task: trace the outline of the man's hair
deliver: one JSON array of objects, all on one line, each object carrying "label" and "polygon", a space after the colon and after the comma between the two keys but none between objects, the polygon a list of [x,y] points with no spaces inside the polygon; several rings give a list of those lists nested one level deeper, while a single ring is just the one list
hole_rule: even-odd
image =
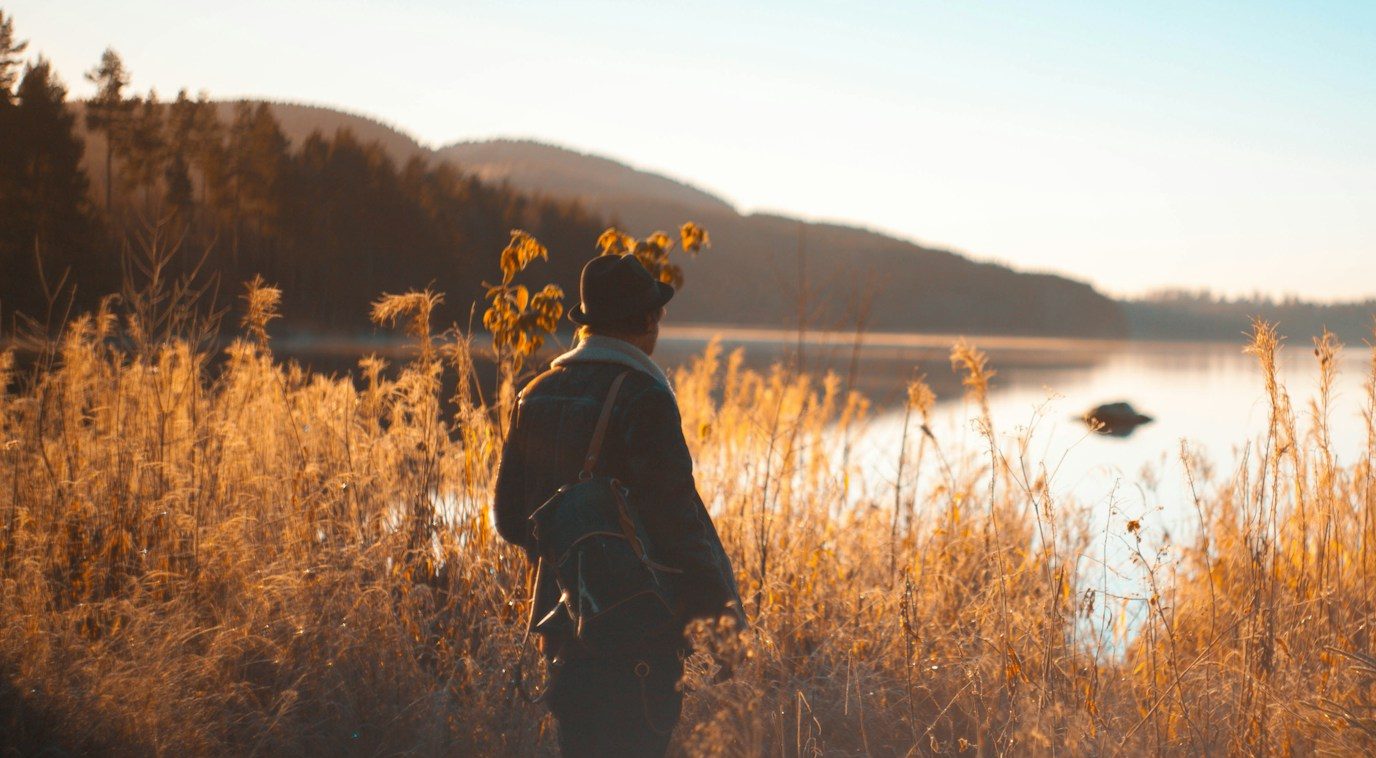
[{"label": "man's hair", "polygon": [[637,337],[649,333],[660,320],[661,308],[657,307],[651,310],[642,312],[610,321],[584,325],[579,330],[579,335],[584,336],[592,334],[615,337]]}]

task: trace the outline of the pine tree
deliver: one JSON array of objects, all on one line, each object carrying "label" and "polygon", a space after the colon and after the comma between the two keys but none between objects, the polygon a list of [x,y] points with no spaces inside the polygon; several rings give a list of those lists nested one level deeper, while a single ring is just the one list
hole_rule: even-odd
[{"label": "pine tree", "polygon": [[[13,19],[0,11],[0,208],[10,208],[18,195],[21,151],[17,139],[17,106],[15,102],[14,86],[17,81],[21,55],[28,44],[14,39]],[[0,269],[0,276],[7,277],[12,274],[12,258],[19,253],[6,247],[6,241],[15,237],[6,230],[12,219],[0,218],[0,260],[5,263]]]},{"label": "pine tree", "polygon": [[235,103],[234,118],[228,128],[223,158],[220,169],[223,192],[217,197],[216,208],[221,224],[230,230],[231,251],[234,261],[238,262],[242,228],[242,198],[249,173],[248,164],[248,145],[252,119],[252,107],[246,100]]},{"label": "pine tree", "polygon": [[204,206],[214,205],[216,196],[225,194],[225,162],[224,129],[218,115],[217,107],[209,101],[205,93],[201,93],[192,105],[193,110],[187,135],[187,153],[189,164],[200,178],[199,203]]},{"label": "pine tree", "polygon": [[15,191],[1,198],[0,217],[5,222],[0,232],[0,247],[6,252],[6,269],[17,271],[32,284],[27,301],[13,304],[30,312],[45,304],[36,296],[52,287],[65,271],[81,263],[93,280],[103,274],[101,261],[79,260],[93,239],[87,196],[88,182],[80,166],[83,146],[74,129],[75,119],[65,106],[66,91],[43,58],[27,68],[17,90],[11,132],[13,137],[5,152],[13,151],[16,174]]},{"label": "pine tree", "polygon": [[14,40],[13,18],[8,16],[0,9],[0,99],[7,103],[11,101],[14,86],[18,79],[18,73],[21,61],[21,55],[27,47],[27,42]]},{"label": "pine tree", "polygon": [[[224,131],[219,119],[216,105],[210,101],[204,91],[193,101],[183,89],[169,108],[165,130],[169,163],[165,173],[168,201],[179,207],[184,201],[187,212],[195,214],[197,206],[214,208],[223,203],[223,198],[228,194]],[[185,191],[186,197],[179,197]]]},{"label": "pine tree", "polygon": [[103,133],[106,140],[105,171],[105,207],[108,212],[111,208],[113,183],[113,161],[115,153],[120,151],[126,135],[132,102],[124,97],[124,89],[129,85],[129,75],[117,53],[111,48],[107,48],[102,55],[100,63],[85,75],[87,80],[97,85],[97,95],[87,103],[86,126],[93,131]]},{"label": "pine tree", "polygon": [[258,103],[253,112],[248,138],[247,166],[249,175],[244,196],[245,211],[254,217],[259,234],[276,234],[280,220],[290,161],[289,143],[267,103]]},{"label": "pine tree", "polygon": [[194,189],[190,173],[190,158],[192,134],[197,113],[197,103],[189,99],[184,88],[168,109],[165,130],[166,165],[163,177],[165,185],[165,202],[185,221],[190,221],[194,200]]},{"label": "pine tree", "polygon": [[222,213],[227,210],[232,233],[232,249],[237,257],[247,221],[253,221],[253,231],[260,239],[273,235],[278,231],[285,200],[285,188],[290,167],[289,145],[267,103],[252,104],[240,101],[236,106],[234,119],[229,129],[224,166],[230,193]]},{"label": "pine tree", "polygon": [[143,190],[143,211],[152,211],[152,194],[162,176],[166,162],[163,109],[158,100],[156,91],[150,90],[148,97],[131,99],[132,111],[128,121],[124,148],[125,162],[123,177],[126,191],[131,193]]},{"label": "pine tree", "polygon": [[14,100],[13,88],[16,81],[20,54],[26,47],[25,43],[15,41],[12,19],[0,11],[0,281],[15,281],[20,276],[22,255],[18,241],[22,236],[17,228],[18,220],[12,213],[18,208],[19,180],[22,151],[17,139],[17,106]]}]

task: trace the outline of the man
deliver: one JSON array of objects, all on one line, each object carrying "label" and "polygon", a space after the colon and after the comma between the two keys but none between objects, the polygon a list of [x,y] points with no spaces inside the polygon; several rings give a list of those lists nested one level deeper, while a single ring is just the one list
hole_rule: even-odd
[{"label": "man", "polygon": [[[692,618],[715,618],[725,613],[744,624],[732,567],[696,488],[676,400],[663,371],[651,360],[666,304],[674,294],[673,287],[657,281],[633,256],[601,256],[590,261],[581,271],[580,304],[569,312],[570,319],[584,328],[577,347],[553,360],[551,370],[534,379],[521,394],[500,463],[494,508],[497,528],[503,538],[522,547],[534,563],[537,551],[527,518],[561,486],[575,482],[613,380],[628,370],[614,402],[597,470],[623,482],[648,534],[653,560],[683,572],[674,576],[679,621],[669,633],[646,637],[627,649],[593,654],[575,638],[569,626],[540,629],[551,672],[548,701],[559,727],[559,743],[564,755],[634,756],[663,754],[680,713],[682,696],[677,686],[686,649],[682,628]],[[538,577],[531,622],[557,609],[559,590],[550,571]]]}]

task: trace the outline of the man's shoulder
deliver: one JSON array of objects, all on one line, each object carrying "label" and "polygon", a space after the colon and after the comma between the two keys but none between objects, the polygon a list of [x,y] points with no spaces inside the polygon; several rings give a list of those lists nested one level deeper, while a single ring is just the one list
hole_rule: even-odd
[{"label": "man's shoulder", "polygon": [[673,398],[673,394],[648,373],[616,363],[587,361],[563,364],[549,369],[528,379],[518,390],[523,399],[538,397],[571,397],[604,395],[618,374],[626,373],[619,395],[623,401],[635,398],[650,399]]},{"label": "man's shoulder", "polygon": [[672,406],[677,409],[677,404],[674,394],[651,375],[639,370],[631,370],[623,385],[623,393],[627,400],[634,404],[645,402]]}]

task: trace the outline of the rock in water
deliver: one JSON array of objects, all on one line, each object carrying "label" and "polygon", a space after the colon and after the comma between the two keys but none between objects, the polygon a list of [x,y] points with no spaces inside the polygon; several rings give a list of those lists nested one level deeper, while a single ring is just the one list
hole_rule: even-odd
[{"label": "rock in water", "polygon": [[1139,426],[1152,421],[1152,417],[1140,413],[1128,402],[1119,401],[1100,405],[1089,411],[1083,417],[1084,421],[1097,432],[1119,437],[1124,437],[1130,434]]}]

